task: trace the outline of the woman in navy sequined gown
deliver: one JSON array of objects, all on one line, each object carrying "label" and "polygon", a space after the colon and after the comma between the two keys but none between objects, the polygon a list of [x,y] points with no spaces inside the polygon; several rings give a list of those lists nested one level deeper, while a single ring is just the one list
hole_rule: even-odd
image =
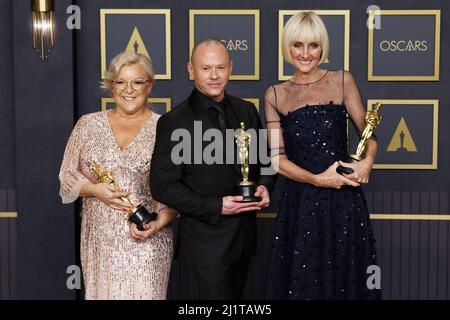
[{"label": "woman in navy sequined gown", "polygon": [[360,185],[367,182],[375,158],[377,146],[375,138],[368,141],[364,160],[354,164],[344,164],[355,171],[350,175],[338,175],[336,168],[347,155],[347,114],[360,134],[363,130],[365,111],[357,86],[351,74],[345,71],[327,71],[319,68],[320,64],[326,60],[328,55],[328,36],[322,21],[316,14],[310,12],[295,14],[286,24],[282,37],[283,57],[295,67],[295,75],[289,80],[281,84],[272,86],[266,91],[265,110],[272,160],[278,172],[286,177],[274,230],[266,293],[266,299],[374,299],[382,297],[379,289],[368,289],[367,282],[369,275],[366,268],[377,264],[375,244],[365,198]]}]

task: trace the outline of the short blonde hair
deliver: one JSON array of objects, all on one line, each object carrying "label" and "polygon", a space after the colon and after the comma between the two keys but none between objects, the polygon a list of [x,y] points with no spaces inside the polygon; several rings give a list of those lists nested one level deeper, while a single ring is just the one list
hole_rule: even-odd
[{"label": "short blonde hair", "polygon": [[104,73],[104,79],[101,83],[101,87],[111,93],[112,81],[116,79],[119,73],[122,66],[127,65],[132,65],[137,64],[141,66],[147,74],[149,81],[154,84],[154,69],[150,58],[142,54],[130,53],[126,52],[122,52],[115,56],[112,60],[107,68]]},{"label": "short blonde hair", "polygon": [[321,18],[313,12],[301,12],[291,17],[284,27],[281,38],[282,53],[285,61],[289,63],[293,64],[290,52],[290,47],[295,40],[304,41],[317,41],[320,45],[322,49],[321,59],[320,57],[319,65],[328,59],[329,47],[329,40],[326,28]]}]

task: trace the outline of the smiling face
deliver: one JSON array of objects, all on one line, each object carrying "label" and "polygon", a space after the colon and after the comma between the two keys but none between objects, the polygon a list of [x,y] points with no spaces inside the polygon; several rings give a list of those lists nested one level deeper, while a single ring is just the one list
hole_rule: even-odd
[{"label": "smiling face", "polygon": [[328,61],[329,43],[328,33],[323,22],[319,16],[312,12],[300,12],[290,18],[283,29],[281,40],[281,47],[284,59],[295,67],[298,73],[310,73],[318,70],[319,65]]},{"label": "smiling face", "polygon": [[190,75],[194,80],[196,88],[202,93],[218,102],[222,100],[224,96],[225,89],[232,71],[232,62],[229,57],[228,53],[223,45],[212,42],[213,43],[203,43],[198,46],[193,54],[191,60],[188,64],[188,71]]},{"label": "smiling face", "polygon": [[[112,94],[116,104],[116,107],[121,111],[128,114],[136,113],[146,107],[147,103],[147,98],[150,93],[153,84],[149,81],[144,81],[149,79],[148,75],[142,67],[138,64],[132,64],[130,65],[123,65],[120,69],[117,79],[116,78],[112,85]],[[133,80],[137,85],[143,87],[138,90],[134,89],[131,84]],[[126,85],[122,90],[119,85]],[[138,80],[144,80],[143,84]]]},{"label": "smiling face", "polygon": [[294,40],[290,46],[289,52],[291,59],[293,65],[299,72],[309,74],[317,68],[320,63],[321,56],[322,52],[322,47],[318,41],[306,41]]}]

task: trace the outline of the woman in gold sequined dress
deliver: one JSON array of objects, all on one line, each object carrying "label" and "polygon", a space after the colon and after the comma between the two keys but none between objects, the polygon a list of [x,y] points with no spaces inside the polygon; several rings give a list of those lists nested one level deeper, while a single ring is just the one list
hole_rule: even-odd
[{"label": "woman in gold sequined dress", "polygon": [[[67,144],[59,176],[61,184],[60,193],[63,203],[71,203],[79,197],[83,198],[83,212],[80,253],[85,287],[86,299],[165,299],[173,252],[172,232],[168,224],[176,215],[175,211],[153,200],[149,184],[149,175],[155,138],[156,127],[159,116],[147,107],[147,98],[151,91],[154,79],[154,73],[150,59],[142,55],[127,53],[121,53],[113,59],[105,75],[103,86],[111,92],[115,102],[115,108],[82,116],[74,128]],[[133,204],[142,204],[149,212],[158,211],[158,218],[148,223],[143,231],[139,231],[134,223],[130,225],[126,218],[126,213],[130,208],[130,204],[119,198],[128,197]],[[113,174],[119,189],[104,183],[96,184],[96,174],[90,169],[94,165],[99,165]]]}]

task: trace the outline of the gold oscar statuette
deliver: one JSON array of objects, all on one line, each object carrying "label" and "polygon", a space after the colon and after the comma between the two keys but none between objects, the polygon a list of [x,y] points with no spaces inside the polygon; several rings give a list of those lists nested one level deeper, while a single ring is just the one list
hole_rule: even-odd
[{"label": "gold oscar statuette", "polygon": [[[344,162],[350,163],[359,161],[363,159],[363,155],[365,151],[368,140],[373,136],[374,130],[378,127],[380,123],[382,118],[380,114],[379,115],[379,110],[382,104],[378,101],[375,105],[374,109],[366,112],[365,121],[365,127],[361,135],[361,138],[357,146],[357,150],[356,150],[355,154],[348,155]],[[342,166],[338,166],[336,170],[339,174],[350,174],[354,172],[352,168]]]},{"label": "gold oscar statuette", "polygon": [[251,140],[251,136],[245,129],[245,124],[241,121],[241,129],[239,133],[235,134],[235,141],[237,145],[238,153],[240,164],[242,179],[239,184],[235,186],[236,191],[236,195],[240,195],[243,196],[243,200],[240,202],[257,202],[261,201],[261,197],[253,196],[256,191],[256,187],[255,182],[249,180],[249,151]]},{"label": "gold oscar statuette", "polygon": [[[136,224],[139,230],[144,230],[144,225],[151,221],[156,219],[157,215],[155,212],[149,213],[143,205],[139,204],[135,205],[126,197],[121,197],[121,200],[133,206],[126,214],[126,218],[131,222]],[[90,168],[97,174],[97,179],[96,183],[105,183],[111,185],[117,189],[118,187],[114,178],[111,172],[104,170],[100,165],[96,164]]]}]

